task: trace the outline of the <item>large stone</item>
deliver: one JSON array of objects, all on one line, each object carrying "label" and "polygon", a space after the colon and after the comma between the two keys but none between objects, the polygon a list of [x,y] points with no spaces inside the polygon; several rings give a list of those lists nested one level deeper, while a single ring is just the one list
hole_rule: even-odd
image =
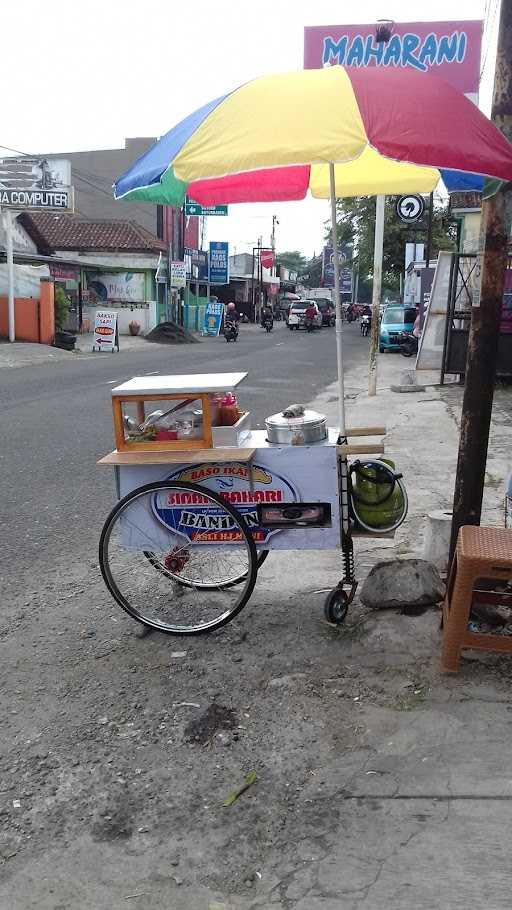
[{"label": "large stone", "polygon": [[398,559],[380,562],[373,567],[363,584],[360,595],[361,600],[365,606],[374,609],[399,608],[409,606],[423,606],[437,603],[444,598],[444,587],[438,571],[435,566],[425,560],[412,558],[413,559]]}]

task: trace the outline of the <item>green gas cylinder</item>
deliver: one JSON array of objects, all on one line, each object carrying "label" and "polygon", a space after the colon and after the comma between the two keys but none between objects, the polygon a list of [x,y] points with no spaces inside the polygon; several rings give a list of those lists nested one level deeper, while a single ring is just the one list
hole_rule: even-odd
[{"label": "green gas cylinder", "polygon": [[[363,526],[383,532],[396,526],[397,522],[404,516],[404,511],[407,507],[404,501],[404,496],[399,484],[393,483],[386,472],[370,460],[368,463],[361,462],[353,466],[352,475],[352,502],[355,519]],[[395,463],[389,459],[378,459],[395,472]]]}]

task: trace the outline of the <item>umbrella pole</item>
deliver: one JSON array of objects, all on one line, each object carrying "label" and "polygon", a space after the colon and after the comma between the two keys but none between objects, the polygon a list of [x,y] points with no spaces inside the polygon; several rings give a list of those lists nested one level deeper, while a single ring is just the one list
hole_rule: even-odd
[{"label": "umbrella pole", "polygon": [[345,422],[344,377],[342,339],[342,314],[340,292],[340,271],[337,235],[335,176],[334,162],[329,164],[332,237],[334,276],[334,287],[336,322],[335,330],[338,379],[338,406],[339,436],[345,438]]}]

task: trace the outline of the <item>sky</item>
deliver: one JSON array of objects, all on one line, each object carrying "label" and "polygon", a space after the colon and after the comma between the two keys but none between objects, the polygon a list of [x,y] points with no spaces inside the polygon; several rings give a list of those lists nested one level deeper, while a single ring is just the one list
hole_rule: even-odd
[{"label": "sky", "polygon": [[[72,0],[46,0],[43,11],[40,0],[25,0],[21,3],[3,4],[1,32],[14,38],[3,42],[0,58],[0,83],[3,87],[0,123],[0,145],[30,153],[123,147],[125,137],[160,135],[202,104],[259,75],[302,68],[303,55],[303,30],[306,25],[374,23],[377,19],[390,18],[397,22],[424,20],[427,8],[429,20],[486,19],[482,58],[486,63],[481,86],[481,107],[489,109],[495,53],[495,39],[499,0],[430,0],[428,5],[402,0],[361,0],[357,5],[331,0],[261,0],[256,4],[238,0],[195,0],[191,3],[174,0],[89,0],[85,5]],[[209,240],[230,240],[231,252],[249,251],[261,237],[269,245],[273,214],[277,216],[276,242],[278,251],[299,249],[309,256],[321,250],[329,203],[310,198],[298,203],[231,206],[228,218],[207,219]]]}]

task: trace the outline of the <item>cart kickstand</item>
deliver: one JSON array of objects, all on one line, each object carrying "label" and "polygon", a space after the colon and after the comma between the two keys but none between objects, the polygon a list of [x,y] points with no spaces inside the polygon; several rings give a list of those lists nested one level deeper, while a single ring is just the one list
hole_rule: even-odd
[{"label": "cart kickstand", "polygon": [[[341,536],[341,546],[343,557],[344,576],[326,598],[324,609],[325,616],[329,623],[339,625],[345,620],[349,606],[355,595],[358,585],[355,575],[353,544],[351,533],[349,505],[349,474],[347,458],[342,456],[339,460],[339,489]],[[340,437],[339,444],[343,444],[344,440]]]}]

